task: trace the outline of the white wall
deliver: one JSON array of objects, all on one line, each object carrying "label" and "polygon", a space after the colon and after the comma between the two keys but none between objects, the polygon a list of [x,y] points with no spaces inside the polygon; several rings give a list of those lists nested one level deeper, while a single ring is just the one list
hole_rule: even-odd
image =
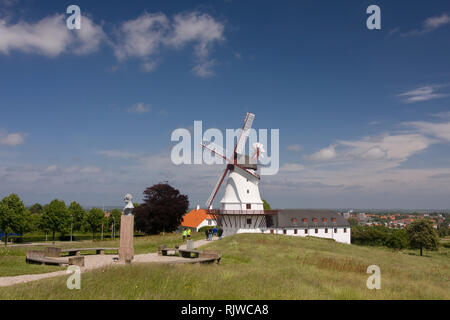
[{"label": "white wall", "polygon": [[[294,234],[294,228],[286,228],[286,235],[291,236],[302,236],[300,237],[310,236],[322,238],[333,239],[337,242],[349,244],[351,243],[351,230],[348,226],[345,233],[343,227],[339,227],[335,233],[333,228],[328,228],[328,233],[325,233],[325,228],[318,228],[318,232],[316,235],[315,230],[316,228],[308,228],[308,234],[305,234],[305,228],[297,228],[297,234]],[[282,228],[266,228],[262,229],[258,228],[254,229],[246,228],[232,228],[223,226],[224,236],[226,236],[238,233],[259,233],[270,234],[272,229],[274,231],[273,234],[284,234]]]},{"label": "white wall", "polygon": [[216,221],[211,219],[211,220],[209,220],[210,221],[211,221],[211,224],[208,223],[208,221],[208,219],[204,219],[198,226],[196,230],[198,231],[201,228],[205,226],[214,226],[216,225]]}]

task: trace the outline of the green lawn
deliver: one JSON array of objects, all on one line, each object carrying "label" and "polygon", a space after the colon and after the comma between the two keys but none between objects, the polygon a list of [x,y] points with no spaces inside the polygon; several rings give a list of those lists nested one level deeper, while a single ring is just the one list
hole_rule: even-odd
[{"label": "green lawn", "polygon": [[[25,274],[31,274],[51,272],[66,269],[58,266],[50,266],[25,263],[26,251],[31,250],[43,250],[48,246],[53,246],[51,241],[46,245],[40,246],[0,247],[0,276],[13,276]],[[135,254],[147,253],[152,252],[156,252],[159,245],[165,244],[169,246],[181,245],[183,242],[180,234],[172,233],[167,233],[164,235],[156,235],[152,236],[136,237],[134,241],[135,247]],[[94,241],[83,241],[75,243],[65,242],[57,242],[55,246],[65,248],[72,248],[107,247],[119,248],[119,239],[114,240]],[[195,240],[203,238],[203,234],[194,232],[191,237]]]},{"label": "green lawn", "polygon": [[[0,289],[0,299],[213,299],[416,299],[450,299],[450,252],[448,248],[441,248],[436,252],[425,252],[425,256],[421,257],[414,251],[395,252],[384,248],[346,245],[325,240],[312,238],[297,238],[278,235],[241,234],[208,244],[208,248],[221,250],[223,255],[221,265],[168,265],[134,264],[126,266],[115,266],[84,273],[81,279],[81,290],[70,290],[66,288],[66,276],[58,277]],[[381,268],[381,290],[366,289],[367,267],[373,263]]]}]

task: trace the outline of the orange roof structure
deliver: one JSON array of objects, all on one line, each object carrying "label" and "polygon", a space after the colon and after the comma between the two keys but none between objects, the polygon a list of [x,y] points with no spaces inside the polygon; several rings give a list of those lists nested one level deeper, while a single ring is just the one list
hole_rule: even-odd
[{"label": "orange roof structure", "polygon": [[185,227],[197,228],[205,219],[209,219],[213,220],[214,218],[206,212],[208,211],[204,209],[194,209],[190,211],[190,212],[183,216],[183,222],[180,224]]}]

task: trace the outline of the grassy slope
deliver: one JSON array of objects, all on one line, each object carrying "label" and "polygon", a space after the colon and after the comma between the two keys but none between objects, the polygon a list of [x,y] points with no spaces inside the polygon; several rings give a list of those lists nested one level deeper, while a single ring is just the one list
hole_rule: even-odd
[{"label": "grassy slope", "polygon": [[[6,247],[0,247],[0,276],[13,276],[25,274],[31,274],[51,272],[65,269],[64,267],[29,264],[25,262],[26,251],[31,250],[44,250],[45,247],[53,245],[50,241],[48,245],[42,246]],[[160,235],[141,237],[135,238],[135,254],[138,254],[152,252],[156,252],[158,246],[162,244],[173,246],[182,244],[181,235],[173,233],[168,233],[164,235]],[[64,243],[58,242],[55,246],[65,248],[73,248],[106,247],[119,247],[119,239],[114,240],[98,241],[83,241],[80,243],[72,243],[68,242]],[[196,240],[204,237],[201,233],[193,233],[192,238]]]},{"label": "grassy slope", "polygon": [[[0,299],[450,299],[450,254],[448,248],[437,252],[426,252],[427,256],[421,257],[411,252],[396,253],[387,249],[351,246],[313,238],[300,238],[272,235],[247,235],[234,235],[210,244],[207,247],[221,250],[223,254],[221,265],[177,265],[169,266],[145,264],[136,264],[122,267],[115,266],[82,274],[81,290],[67,290],[65,276],[0,289]],[[382,279],[382,290],[367,290],[366,285],[367,275],[366,270],[371,263],[380,266]]]}]

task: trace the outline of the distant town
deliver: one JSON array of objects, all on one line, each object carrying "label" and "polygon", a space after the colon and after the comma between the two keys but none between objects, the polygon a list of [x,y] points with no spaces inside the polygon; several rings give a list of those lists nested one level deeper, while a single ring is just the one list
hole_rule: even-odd
[{"label": "distant town", "polygon": [[386,226],[384,227],[399,229],[404,228],[415,220],[424,218],[433,220],[433,226],[436,230],[439,227],[450,227],[450,214],[449,210],[435,211],[430,210],[424,213],[425,210],[418,211],[408,210],[388,211],[370,210],[365,210],[365,212],[358,210],[349,210],[345,212],[340,211],[336,212],[341,215],[346,219],[355,224],[370,226]]}]

